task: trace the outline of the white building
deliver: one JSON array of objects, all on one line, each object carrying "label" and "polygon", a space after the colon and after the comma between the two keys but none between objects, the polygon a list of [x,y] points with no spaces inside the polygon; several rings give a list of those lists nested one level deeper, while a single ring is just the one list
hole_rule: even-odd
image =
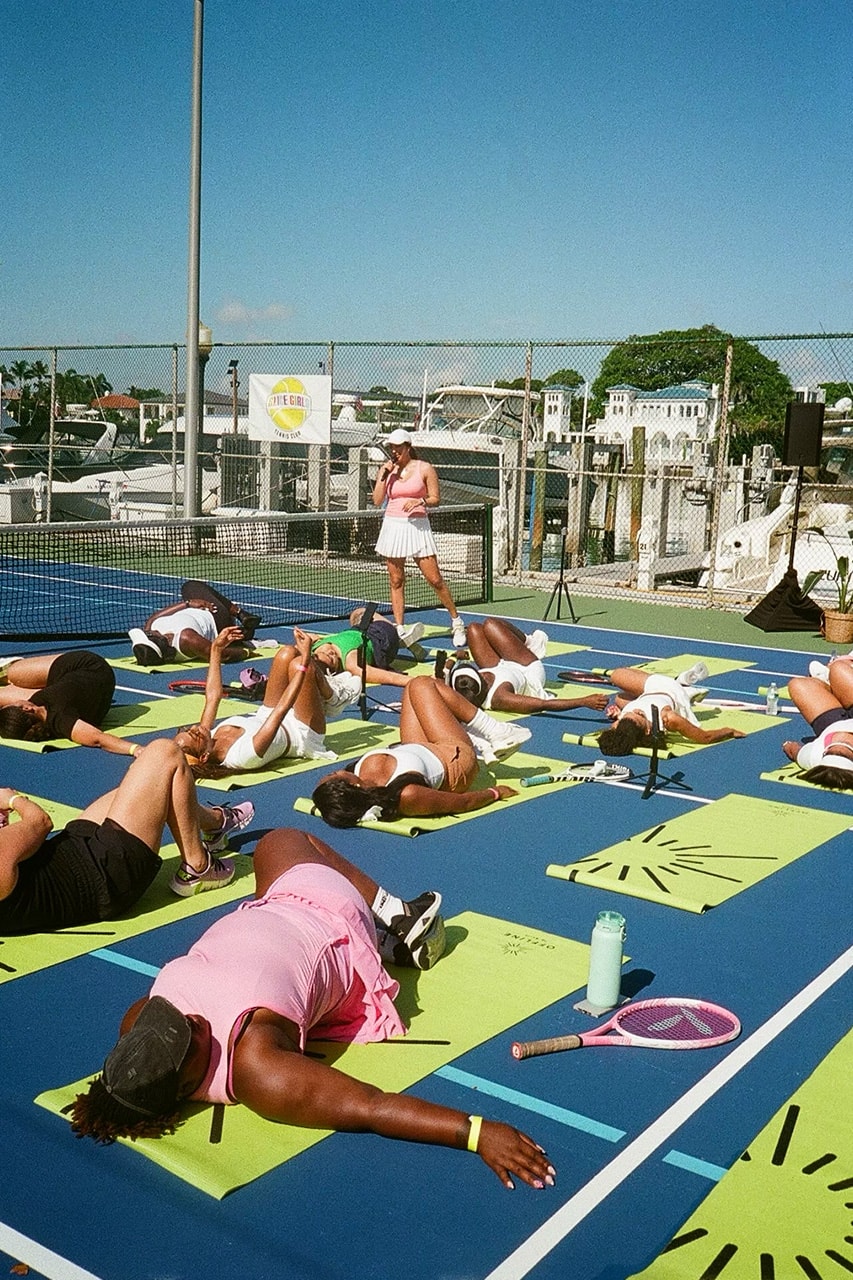
[{"label": "white building", "polygon": [[644,391],[629,384],[616,385],[607,389],[608,399],[603,416],[593,426],[596,443],[622,444],[626,461],[631,461],[633,432],[639,427],[645,428],[645,456],[648,463],[667,463],[688,462],[695,456],[697,444],[709,444],[717,434],[720,410],[719,387],[695,380],[653,391]]},{"label": "white building", "polygon": [[[541,391],[542,409],[542,438],[544,442],[563,443],[579,440],[585,437],[587,430],[588,383],[576,388],[554,384],[544,386]],[[580,397],[583,401],[583,409],[580,423],[572,423],[571,418],[573,401]]]}]

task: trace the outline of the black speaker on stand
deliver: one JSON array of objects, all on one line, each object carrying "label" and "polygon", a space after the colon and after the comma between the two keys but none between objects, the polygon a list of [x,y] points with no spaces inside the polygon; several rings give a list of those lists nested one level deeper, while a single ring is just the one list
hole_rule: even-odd
[{"label": "black speaker on stand", "polygon": [[823,403],[791,402],[787,405],[783,449],[783,465],[797,467],[795,498],[792,521],[788,567],[780,582],[744,617],[745,621],[765,631],[820,630],[823,611],[815,601],[803,595],[794,565],[804,467],[819,467],[825,407]]}]

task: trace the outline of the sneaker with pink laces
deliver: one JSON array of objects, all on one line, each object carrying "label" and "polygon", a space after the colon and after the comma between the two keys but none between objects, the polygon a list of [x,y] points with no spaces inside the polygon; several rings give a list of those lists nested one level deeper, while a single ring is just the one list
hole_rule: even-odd
[{"label": "sneaker with pink laces", "polygon": [[212,855],[220,853],[227,848],[229,835],[248,826],[254,816],[255,811],[254,804],[249,800],[232,806],[226,805],[221,805],[222,822],[220,827],[214,831],[202,832],[202,843],[207,853]]}]

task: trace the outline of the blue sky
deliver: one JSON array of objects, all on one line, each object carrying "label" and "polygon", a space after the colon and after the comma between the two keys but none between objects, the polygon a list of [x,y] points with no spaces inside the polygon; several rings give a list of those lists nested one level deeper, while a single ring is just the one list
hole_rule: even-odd
[{"label": "blue sky", "polygon": [[[850,331],[853,318],[851,63],[853,12],[849,0],[704,0],[426,0],[417,6],[380,0],[323,0],[313,5],[205,0],[201,313],[220,341],[612,338],[711,323],[740,334]],[[3,214],[0,224],[0,346],[183,341],[186,325],[192,0],[25,1],[3,25]]]}]

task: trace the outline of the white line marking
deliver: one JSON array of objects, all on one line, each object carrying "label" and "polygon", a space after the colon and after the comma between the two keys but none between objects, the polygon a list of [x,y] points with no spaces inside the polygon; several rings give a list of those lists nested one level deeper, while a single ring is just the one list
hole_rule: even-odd
[{"label": "white line marking", "polygon": [[4,1223],[0,1222],[0,1248],[12,1258],[24,1262],[51,1280],[100,1280],[94,1274],[80,1267],[15,1230]]},{"label": "white line marking", "polygon": [[731,1052],[640,1134],[496,1268],[487,1276],[485,1280],[521,1280],[615,1190],[682,1125],[812,1004],[853,967],[853,946],[852,946]]}]

